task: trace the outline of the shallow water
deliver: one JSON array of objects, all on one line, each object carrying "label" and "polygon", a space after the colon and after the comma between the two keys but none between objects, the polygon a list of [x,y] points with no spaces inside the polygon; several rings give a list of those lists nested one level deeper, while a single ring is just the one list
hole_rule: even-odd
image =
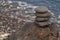
[{"label": "shallow water", "polygon": [[[21,1],[26,2],[30,4],[38,6],[41,5],[47,6],[53,13],[55,13],[56,16],[59,15],[60,11],[60,5],[59,7],[60,3],[60,0],[18,0],[16,1]],[[12,0],[14,1],[16,0]]]},{"label": "shallow water", "polygon": [[[57,17],[60,16],[60,0],[17,0],[17,2],[18,1],[26,2],[35,6],[41,6],[39,5],[47,6],[51,12],[52,11],[54,13],[58,20],[59,22],[60,20],[60,18]],[[11,1],[16,1],[14,0]]]}]

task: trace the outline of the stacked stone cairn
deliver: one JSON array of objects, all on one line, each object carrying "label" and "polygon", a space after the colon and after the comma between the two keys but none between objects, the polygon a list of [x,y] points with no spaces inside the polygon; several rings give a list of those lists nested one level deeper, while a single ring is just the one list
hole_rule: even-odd
[{"label": "stacked stone cairn", "polygon": [[36,15],[35,23],[40,27],[47,27],[51,24],[50,19],[51,15],[48,11],[48,8],[44,6],[40,6],[35,9],[36,13],[35,15]]}]

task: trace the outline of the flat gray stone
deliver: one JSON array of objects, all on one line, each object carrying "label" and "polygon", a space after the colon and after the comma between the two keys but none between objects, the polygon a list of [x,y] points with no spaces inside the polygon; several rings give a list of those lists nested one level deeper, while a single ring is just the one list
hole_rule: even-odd
[{"label": "flat gray stone", "polygon": [[41,27],[45,27],[50,25],[52,23],[50,22],[46,21],[48,22],[37,22],[35,23]]},{"label": "flat gray stone", "polygon": [[41,17],[45,17],[43,18],[47,17],[50,17],[52,15],[50,13],[40,14],[36,13],[36,16]]},{"label": "flat gray stone", "polygon": [[47,12],[48,10],[48,8],[44,6],[40,6],[36,8],[35,11],[38,12]]}]

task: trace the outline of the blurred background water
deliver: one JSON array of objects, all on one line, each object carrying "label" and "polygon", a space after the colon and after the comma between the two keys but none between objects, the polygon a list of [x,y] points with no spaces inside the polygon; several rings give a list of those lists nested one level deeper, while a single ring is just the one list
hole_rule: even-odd
[{"label": "blurred background water", "polygon": [[[41,6],[39,5],[47,6],[49,9],[50,10],[54,13],[56,17],[60,16],[60,0],[11,0],[14,1],[19,1],[26,2],[35,6]],[[58,20],[60,20],[59,18]]]},{"label": "blurred background water", "polygon": [[[39,6],[42,5],[46,6],[54,13],[55,13],[56,16],[60,14],[60,0],[18,0],[16,1],[21,1],[29,3],[33,5]],[[17,0],[13,0],[11,1],[15,1]]]}]

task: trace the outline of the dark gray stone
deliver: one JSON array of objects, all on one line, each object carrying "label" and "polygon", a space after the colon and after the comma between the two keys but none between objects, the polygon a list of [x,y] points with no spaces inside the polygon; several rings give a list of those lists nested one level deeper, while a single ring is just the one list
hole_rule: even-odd
[{"label": "dark gray stone", "polygon": [[52,23],[50,22],[46,21],[48,22],[35,22],[38,26],[43,27],[50,27],[48,26]]},{"label": "dark gray stone", "polygon": [[50,19],[48,18],[36,18],[36,21],[41,22],[48,21]]}]

